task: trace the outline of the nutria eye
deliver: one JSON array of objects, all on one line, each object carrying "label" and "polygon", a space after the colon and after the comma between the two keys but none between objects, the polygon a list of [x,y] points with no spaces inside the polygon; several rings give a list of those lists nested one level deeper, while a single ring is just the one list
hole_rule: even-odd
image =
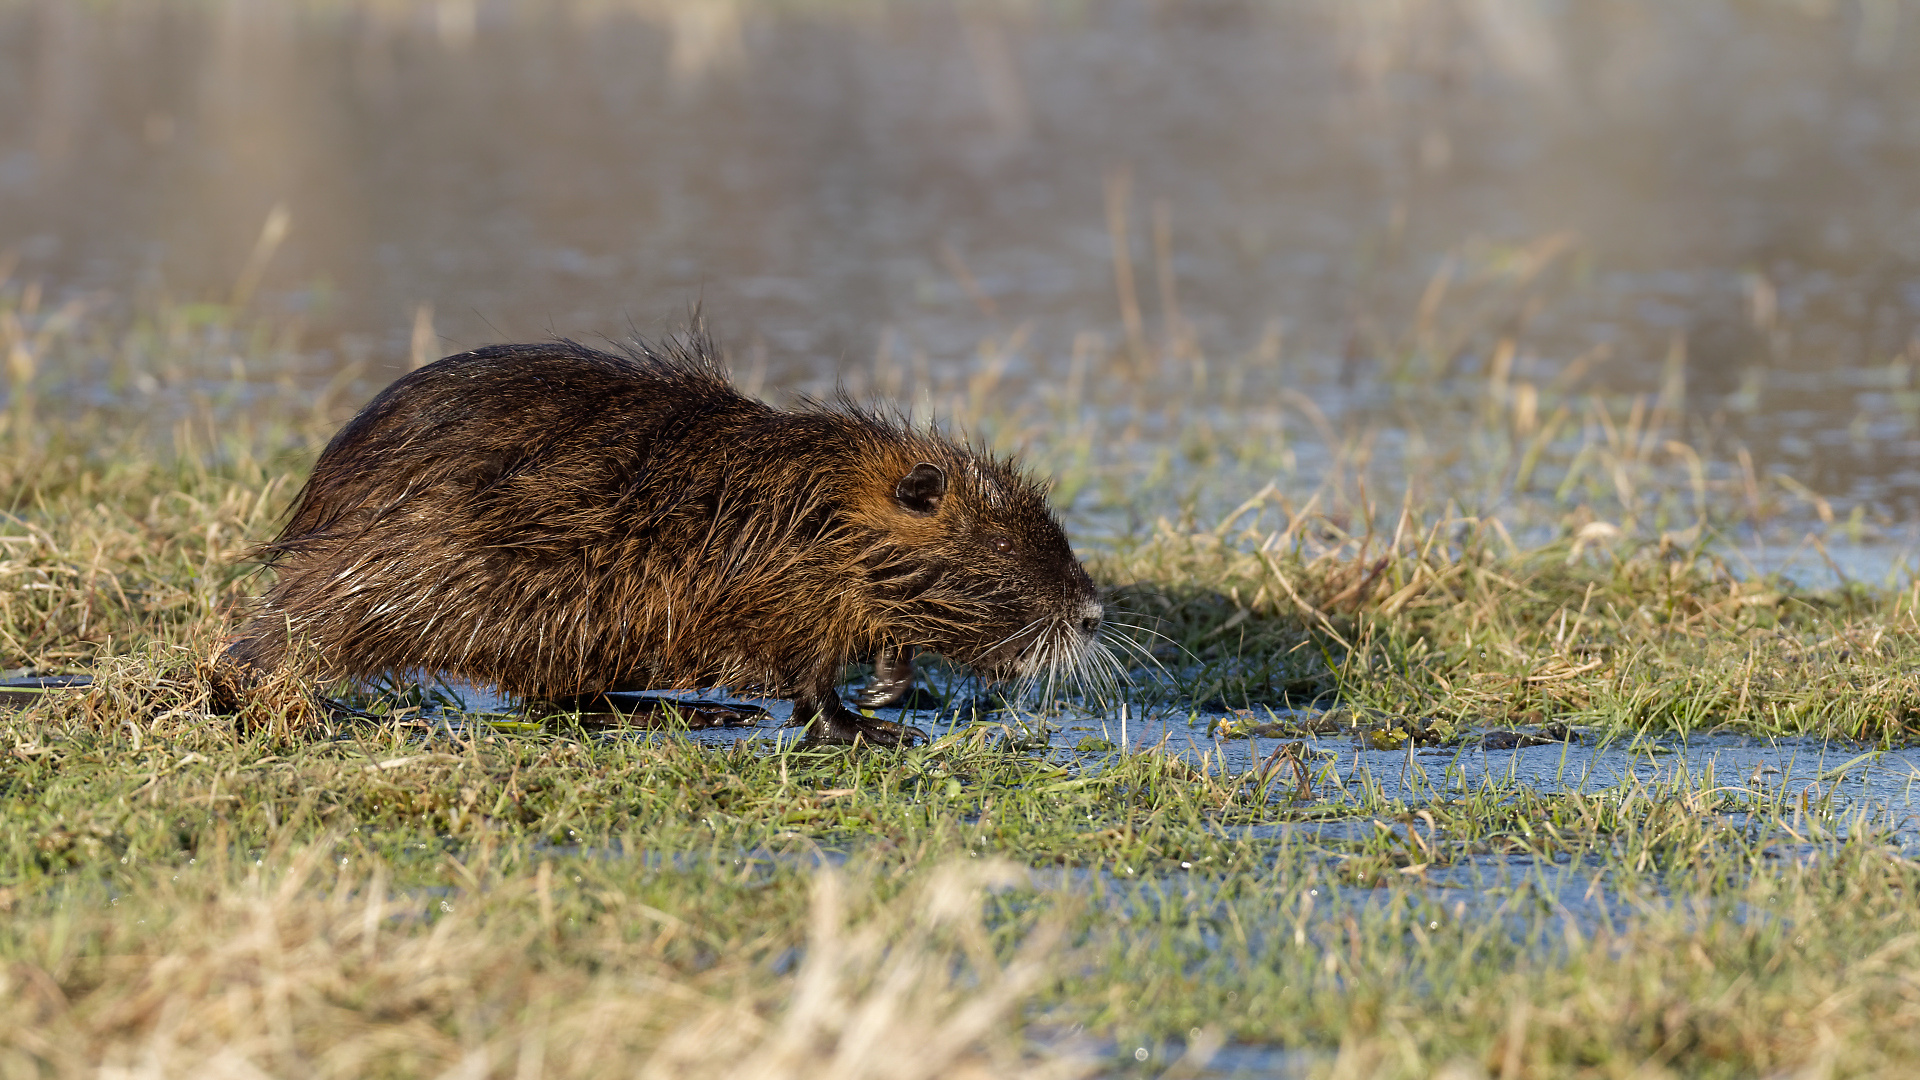
[{"label": "nutria eye", "polygon": [[1004,554],[1011,552],[1014,546],[1012,539],[1004,534],[994,535],[991,542],[994,550],[999,553]]}]

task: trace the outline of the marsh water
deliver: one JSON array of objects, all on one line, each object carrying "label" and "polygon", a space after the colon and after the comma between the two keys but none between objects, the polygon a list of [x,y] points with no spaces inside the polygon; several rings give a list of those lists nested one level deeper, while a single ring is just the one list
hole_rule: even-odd
[{"label": "marsh water", "polygon": [[[771,397],[843,386],[965,415],[954,395],[983,394],[994,407],[1085,396],[1106,428],[1095,450],[1152,457],[1183,435],[1142,419],[1141,396],[1099,392],[1169,365],[1215,387],[1200,422],[1265,444],[1291,408],[1281,487],[1311,490],[1327,457],[1309,411],[1412,462],[1428,451],[1418,419],[1434,388],[1493,388],[1530,428],[1529,402],[1578,391],[1615,401],[1665,392],[1674,427],[1727,483],[1782,481],[1827,501],[1793,504],[1808,522],[1862,508],[1866,539],[1908,544],[1920,502],[1920,350],[1920,72],[1904,60],[1920,42],[1920,13],[1908,4],[1463,0],[1373,6],[1326,0],[968,4],[462,0],[262,4],[19,2],[0,5],[0,235],[17,280],[104,312],[162,299],[258,312],[294,329],[296,347],[253,376],[319,387],[346,371],[361,398],[417,360],[498,339],[671,333],[700,305],[744,381]],[[1204,473],[1161,501],[1233,505],[1276,470],[1264,456],[1250,476],[1210,486]],[[158,367],[118,377],[136,397],[178,376]],[[64,389],[90,403],[120,391],[96,383]],[[1891,547],[1858,565],[1886,570]],[[1020,439],[1045,443],[1045,418]]]},{"label": "marsh water", "polygon": [[[1362,810],[1395,816],[1424,804],[1488,794],[1499,800],[1523,789],[1542,794],[1612,790],[1737,792],[1755,806],[1852,823],[1840,829],[1863,828],[1904,850],[1920,853],[1920,747],[1878,748],[1842,740],[1736,734],[1616,734],[1555,725],[1465,731],[1438,743],[1406,736],[1409,718],[1368,715],[1341,706],[1243,709],[1173,706],[1115,709],[1063,707],[1039,714],[978,694],[973,680],[961,679],[930,692],[922,687],[911,704],[878,710],[875,715],[916,727],[932,738],[968,733],[1085,776],[1111,765],[1119,753],[1169,755],[1211,775],[1243,778],[1257,785],[1269,801],[1337,812],[1333,818],[1291,820],[1239,829],[1250,839],[1364,840],[1381,824]],[[651,696],[765,710],[759,720],[680,732],[677,736],[716,749],[749,740],[772,751],[804,742],[804,729],[787,726],[790,703],[690,693]],[[469,685],[450,685],[459,707],[427,710],[426,716],[455,736],[499,722],[514,730],[527,724],[507,717],[511,702]],[[1532,872],[1535,859],[1473,859],[1435,873],[1438,887],[1459,887],[1490,873],[1502,878]],[[592,721],[604,739],[670,737],[603,714]],[[1564,868],[1581,881],[1592,880],[1578,865]],[[1403,835],[1419,826],[1393,825]],[[1570,910],[1592,907],[1591,896]]]},{"label": "marsh water", "polygon": [[[884,710],[879,714],[921,727],[935,738],[984,724],[989,737],[1076,769],[1099,768],[1113,752],[1153,752],[1178,756],[1190,765],[1223,774],[1254,775],[1298,742],[1314,796],[1340,804],[1410,805],[1487,790],[1594,791],[1638,784],[1653,788],[1678,782],[1746,791],[1759,798],[1811,799],[1843,817],[1856,810],[1900,844],[1920,851],[1920,748],[1878,749],[1811,738],[1724,735],[1611,737],[1561,729],[1559,738],[1539,738],[1539,729],[1490,729],[1444,745],[1423,747],[1413,740],[1385,750],[1370,736],[1380,725],[1334,710],[1335,724],[1322,724],[1323,710],[1295,709],[1214,712],[1188,709],[1147,709],[1143,713],[1067,712],[1037,717],[1018,711],[989,711],[969,703],[956,710]],[[801,729],[781,727],[785,705],[774,705],[760,726],[704,729],[686,734],[696,742],[724,746],[744,737],[779,742],[801,739]],[[1326,826],[1284,823],[1259,827],[1270,839],[1289,829],[1325,830]],[[1294,784],[1295,772],[1280,769],[1271,788],[1282,794]],[[1250,721],[1295,730],[1241,736]]]}]

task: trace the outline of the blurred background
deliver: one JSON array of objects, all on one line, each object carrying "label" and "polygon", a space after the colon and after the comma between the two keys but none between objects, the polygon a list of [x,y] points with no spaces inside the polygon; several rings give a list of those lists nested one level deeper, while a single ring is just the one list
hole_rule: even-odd
[{"label": "blurred background", "polygon": [[412,364],[491,341],[671,335],[700,306],[744,386],[775,401],[836,388],[892,398],[1027,458],[1054,478],[1074,530],[1096,543],[1168,521],[1222,530],[1314,509],[1345,529],[1390,528],[1406,503],[1500,518],[1518,535],[1622,534],[1730,544],[1766,570],[1776,550],[1819,550],[1822,572],[1887,574],[1903,564],[1920,505],[1920,5],[1899,0],[406,0],[0,0],[0,232],[11,421],[80,425],[119,413],[243,424],[290,400],[342,416]]}]

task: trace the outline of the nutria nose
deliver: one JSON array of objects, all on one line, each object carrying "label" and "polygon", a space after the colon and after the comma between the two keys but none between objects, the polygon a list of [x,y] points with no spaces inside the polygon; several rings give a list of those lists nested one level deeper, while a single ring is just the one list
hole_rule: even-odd
[{"label": "nutria nose", "polygon": [[1090,603],[1082,609],[1079,625],[1082,632],[1090,635],[1098,632],[1104,613],[1103,607],[1097,603]]}]

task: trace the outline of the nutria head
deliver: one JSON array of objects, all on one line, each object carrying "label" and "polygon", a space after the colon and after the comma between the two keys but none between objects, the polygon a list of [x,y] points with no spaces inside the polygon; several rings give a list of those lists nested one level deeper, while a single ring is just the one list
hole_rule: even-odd
[{"label": "nutria head", "polygon": [[1073,553],[1041,487],[1009,462],[937,438],[906,444],[896,435],[866,460],[852,515],[868,541],[859,552],[859,568],[891,645],[927,648],[992,679],[1030,682],[1080,681],[1112,667],[1100,635],[1106,613],[1097,589]]}]

